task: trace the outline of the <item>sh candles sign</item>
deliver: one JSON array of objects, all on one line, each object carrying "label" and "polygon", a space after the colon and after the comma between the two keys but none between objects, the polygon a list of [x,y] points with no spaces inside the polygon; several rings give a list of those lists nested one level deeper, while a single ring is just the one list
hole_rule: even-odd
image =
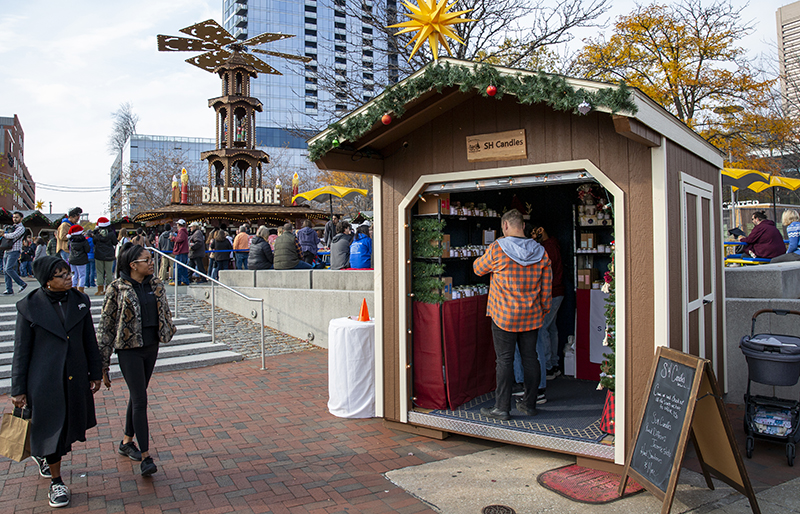
[{"label": "sh candles sign", "polygon": [[280,204],[280,196],[281,190],[279,185],[273,189],[267,188],[227,187],[202,187],[202,203],[257,204]]},{"label": "sh candles sign", "polygon": [[486,161],[527,159],[527,145],[525,131],[524,129],[495,133],[469,136],[466,138],[468,162],[477,162]]}]

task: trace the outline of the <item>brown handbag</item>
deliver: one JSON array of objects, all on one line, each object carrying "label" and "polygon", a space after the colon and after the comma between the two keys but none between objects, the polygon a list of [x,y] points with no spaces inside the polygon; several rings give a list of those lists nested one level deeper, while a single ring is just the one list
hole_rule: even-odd
[{"label": "brown handbag", "polygon": [[4,413],[0,427],[0,454],[15,461],[20,462],[31,456],[30,447],[30,410],[26,408],[14,408],[13,413]]}]

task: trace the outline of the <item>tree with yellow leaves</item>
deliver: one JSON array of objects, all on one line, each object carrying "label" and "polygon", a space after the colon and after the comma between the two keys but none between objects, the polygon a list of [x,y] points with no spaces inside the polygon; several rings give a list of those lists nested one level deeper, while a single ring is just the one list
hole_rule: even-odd
[{"label": "tree with yellow leaves", "polygon": [[710,116],[714,107],[750,102],[754,97],[765,96],[775,81],[762,79],[750,63],[745,49],[737,45],[740,40],[753,31],[753,27],[740,19],[744,7],[735,8],[728,0],[716,0],[705,6],[701,0],[681,0],[676,3],[639,5],[628,15],[619,17],[615,23],[613,33],[607,40],[602,37],[589,40],[576,59],[574,70],[587,78],[609,81],[623,80],[629,85],[637,87],[690,126],[703,125]]}]

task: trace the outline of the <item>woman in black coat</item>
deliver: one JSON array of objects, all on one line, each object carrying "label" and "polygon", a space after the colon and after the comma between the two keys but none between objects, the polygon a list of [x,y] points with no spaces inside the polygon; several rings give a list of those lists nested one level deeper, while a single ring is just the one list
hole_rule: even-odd
[{"label": "woman in black coat", "polygon": [[17,303],[17,314],[12,372],[11,402],[17,407],[28,405],[31,409],[31,452],[36,460],[42,477],[50,474],[52,478],[48,498],[51,507],[63,507],[69,504],[69,490],[60,478],[61,458],[70,451],[72,442],[86,440],[86,431],[96,425],[93,395],[101,387],[102,367],[92,317],[89,297],[73,288],[69,266],[63,259],[55,256],[45,256],[34,262],[34,274],[42,286]]},{"label": "woman in black coat", "polygon": [[229,269],[229,263],[231,256],[231,252],[233,248],[230,242],[227,238],[226,233],[223,229],[218,229],[215,234],[210,246],[210,250],[212,250],[211,257],[214,261],[214,268],[210,276],[217,281],[219,277],[219,271]]}]

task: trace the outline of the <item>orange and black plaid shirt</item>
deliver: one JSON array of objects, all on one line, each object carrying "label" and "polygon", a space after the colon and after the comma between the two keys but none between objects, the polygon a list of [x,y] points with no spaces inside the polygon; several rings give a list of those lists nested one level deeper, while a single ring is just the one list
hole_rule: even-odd
[{"label": "orange and black plaid shirt", "polygon": [[509,332],[521,332],[536,329],[542,326],[545,314],[550,310],[552,294],[552,275],[551,262],[546,253],[539,262],[523,267],[510,258],[495,240],[489,248],[487,252],[475,261],[473,267],[476,274],[480,276],[492,273],[487,309],[487,313],[498,327]]}]

